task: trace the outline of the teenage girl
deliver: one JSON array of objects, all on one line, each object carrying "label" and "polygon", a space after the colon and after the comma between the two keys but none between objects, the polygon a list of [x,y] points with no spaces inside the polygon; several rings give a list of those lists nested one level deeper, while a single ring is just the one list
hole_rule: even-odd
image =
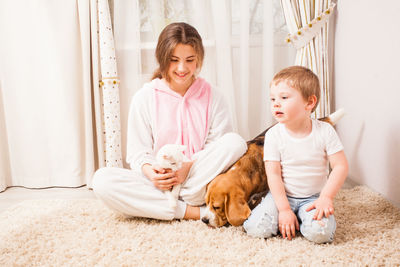
[{"label": "teenage girl", "polygon": [[[241,157],[247,150],[246,142],[237,134],[232,132],[232,126],[227,106],[219,92],[214,89],[203,79],[197,76],[201,68],[204,57],[204,50],[201,37],[195,28],[185,23],[171,23],[160,33],[155,53],[159,66],[150,82],[145,84],[133,97],[129,111],[127,141],[127,155],[126,160],[131,169],[113,168],[108,167],[99,169],[95,174],[93,180],[93,189],[96,195],[110,208],[128,217],[145,217],[165,220],[180,219],[200,219],[207,184]],[[155,166],[155,155],[164,144],[180,144],[186,146],[185,155],[190,159],[176,173]],[[162,191],[169,190],[176,184],[182,184],[176,208],[171,208],[166,195]]]}]

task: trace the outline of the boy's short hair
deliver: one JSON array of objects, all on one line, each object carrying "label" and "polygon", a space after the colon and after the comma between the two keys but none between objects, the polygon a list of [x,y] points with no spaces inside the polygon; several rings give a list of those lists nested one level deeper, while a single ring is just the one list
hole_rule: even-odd
[{"label": "boy's short hair", "polygon": [[299,90],[305,100],[308,100],[312,95],[316,95],[317,101],[312,111],[314,112],[319,102],[320,96],[320,85],[319,80],[317,76],[314,72],[307,68],[302,66],[291,66],[283,69],[275,75],[271,82],[271,85],[276,85],[283,81],[287,82],[289,86],[293,87],[295,89]]}]

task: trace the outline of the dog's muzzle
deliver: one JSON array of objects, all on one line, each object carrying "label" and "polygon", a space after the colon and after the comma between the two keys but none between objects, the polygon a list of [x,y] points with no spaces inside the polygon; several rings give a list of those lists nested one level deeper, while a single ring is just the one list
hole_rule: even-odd
[{"label": "dog's muzzle", "polygon": [[215,222],[216,218],[215,214],[207,207],[203,216],[203,217],[200,218],[202,222],[208,225],[209,226],[213,227],[217,227],[217,223]]},{"label": "dog's muzzle", "polygon": [[201,220],[203,223],[208,224],[209,224],[209,219],[205,217],[204,216]]}]

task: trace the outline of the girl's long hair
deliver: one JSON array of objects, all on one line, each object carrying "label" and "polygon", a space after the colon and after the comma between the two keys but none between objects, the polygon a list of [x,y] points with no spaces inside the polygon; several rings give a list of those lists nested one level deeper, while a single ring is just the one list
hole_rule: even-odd
[{"label": "girl's long hair", "polygon": [[166,26],[160,34],[158,39],[157,48],[156,46],[155,56],[159,66],[153,74],[152,79],[159,78],[161,79],[164,78],[169,82],[168,70],[173,52],[175,48],[178,44],[191,45],[196,52],[197,62],[197,72],[201,69],[204,57],[204,48],[202,42],[202,38],[194,27],[188,24],[183,22],[177,23],[172,23]]}]

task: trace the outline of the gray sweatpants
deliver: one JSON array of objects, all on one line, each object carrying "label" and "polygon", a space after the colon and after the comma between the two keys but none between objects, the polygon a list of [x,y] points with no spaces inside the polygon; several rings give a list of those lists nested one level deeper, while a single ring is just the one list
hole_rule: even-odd
[{"label": "gray sweatpants", "polygon": [[[175,218],[176,210],[170,207],[167,196],[161,190],[157,189],[149,179],[140,172],[128,169],[106,167],[96,171],[93,180],[93,189],[97,197],[103,201],[108,207],[128,217],[142,217],[166,220],[171,220]],[[179,197],[183,202],[177,203],[177,208],[182,208],[182,203],[197,206],[204,204],[207,184],[219,174],[224,171],[241,157],[246,152],[247,148],[246,143],[242,137],[235,133],[227,133],[218,140],[193,156],[194,162],[190,170],[186,181],[182,184]]]}]

